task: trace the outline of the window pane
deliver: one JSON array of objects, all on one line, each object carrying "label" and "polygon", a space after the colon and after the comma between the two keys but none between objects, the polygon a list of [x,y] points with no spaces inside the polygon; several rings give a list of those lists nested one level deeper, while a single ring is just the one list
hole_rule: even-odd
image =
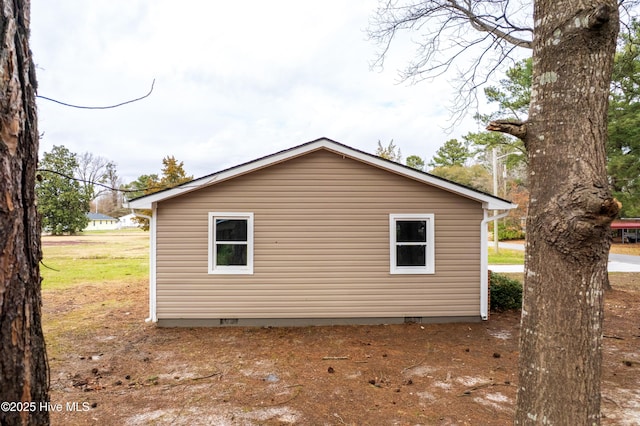
[{"label": "window pane", "polygon": [[247,245],[243,244],[216,244],[216,264],[219,266],[228,266],[232,265],[247,266]]},{"label": "window pane", "polygon": [[247,220],[241,219],[216,219],[216,241],[247,241]]},{"label": "window pane", "polygon": [[426,221],[406,221],[396,220],[396,242],[426,242]]},{"label": "window pane", "polygon": [[396,258],[397,266],[426,266],[426,245],[396,245]]}]

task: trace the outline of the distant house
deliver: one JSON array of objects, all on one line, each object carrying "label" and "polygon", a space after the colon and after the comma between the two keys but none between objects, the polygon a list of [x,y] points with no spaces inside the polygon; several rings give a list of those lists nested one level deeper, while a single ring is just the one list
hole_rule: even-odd
[{"label": "distant house", "polygon": [[470,321],[488,318],[487,227],[493,209],[505,213],[515,204],[323,138],[188,182],[179,186],[129,201],[129,208],[151,210],[150,319],[163,326],[284,325],[449,321]]},{"label": "distant house", "polygon": [[138,227],[138,223],[133,220],[135,216],[135,214],[131,213],[126,215],[119,217],[118,220],[118,227],[121,228],[134,228]]},{"label": "distant house", "polygon": [[103,214],[97,213],[86,213],[89,220],[89,223],[85,229],[85,231],[96,230],[113,230],[118,229],[118,219]]},{"label": "distant house", "polygon": [[613,242],[620,243],[640,243],[640,219],[636,218],[628,219],[622,218],[612,221],[611,228],[613,236]]}]

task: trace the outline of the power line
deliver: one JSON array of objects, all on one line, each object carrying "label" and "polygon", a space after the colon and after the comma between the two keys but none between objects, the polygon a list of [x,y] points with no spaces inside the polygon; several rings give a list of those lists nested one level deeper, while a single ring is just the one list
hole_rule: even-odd
[{"label": "power line", "polygon": [[[108,190],[120,192],[125,193],[135,193],[148,191],[153,190],[161,190],[171,188],[165,185],[161,186],[154,186],[142,188],[133,189],[129,189],[115,188],[105,184],[98,182],[83,179],[71,176],[54,170],[38,168],[37,171],[40,172],[51,173],[62,177],[67,179],[76,181],[81,182],[87,184],[99,186]],[[43,178],[38,178],[39,181]]]},{"label": "power line", "polygon": [[117,104],[105,106],[86,106],[76,105],[64,102],[44,96],[36,95],[36,97],[60,104],[69,107],[81,109],[88,109],[95,110],[108,109],[115,108],[141,100],[151,95],[154,89],[155,79],[153,79],[150,89],[148,93],[138,98],[121,102]]}]

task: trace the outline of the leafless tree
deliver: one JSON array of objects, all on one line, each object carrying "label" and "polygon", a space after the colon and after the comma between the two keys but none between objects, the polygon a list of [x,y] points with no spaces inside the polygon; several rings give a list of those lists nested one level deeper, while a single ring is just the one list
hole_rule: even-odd
[{"label": "leafless tree", "polygon": [[78,165],[74,173],[82,184],[89,199],[92,200],[105,191],[101,190],[96,193],[94,183],[104,183],[107,181],[108,167],[113,167],[113,163],[103,157],[95,155],[89,152],[86,152],[77,156]]},{"label": "leafless tree", "polygon": [[116,210],[122,207],[122,193],[118,190],[122,184],[122,179],[118,176],[115,163],[110,162],[106,167],[106,181],[108,185],[111,189],[109,191],[109,202],[111,211]]},{"label": "leafless tree", "polygon": [[[460,96],[456,97],[453,110],[460,119],[467,109],[477,103],[476,89],[486,83],[492,74],[503,67],[515,63],[513,52],[519,48],[531,49],[533,29],[530,23],[531,17],[530,2],[502,0],[490,0],[472,1],[468,0],[400,1],[389,0],[379,7],[371,21],[368,33],[370,39],[380,46],[380,51],[373,63],[374,67],[382,67],[393,42],[404,30],[418,35],[412,39],[416,46],[415,56],[400,74],[401,80],[415,82],[432,79],[445,75],[457,81]],[[470,57],[477,57],[474,61],[468,62]]]},{"label": "leafless tree", "polygon": [[[400,31],[410,31],[418,43],[417,58],[403,73],[402,78],[420,80],[450,73],[454,64],[464,66],[470,63],[468,54],[477,54],[460,76],[469,91],[478,87],[519,48],[531,48],[533,60],[533,88],[528,120],[524,122],[494,121],[487,129],[508,133],[523,140],[528,154],[530,193],[528,213],[516,424],[599,424],[603,301],[603,288],[607,275],[607,260],[610,243],[610,223],[619,211],[620,204],[611,197],[607,181],[605,152],[608,96],[620,14],[634,4],[612,0],[536,0],[532,2],[501,0],[404,0],[386,2],[377,10],[369,35],[381,45],[380,64]],[[468,106],[472,99],[467,95],[460,106]]]}]

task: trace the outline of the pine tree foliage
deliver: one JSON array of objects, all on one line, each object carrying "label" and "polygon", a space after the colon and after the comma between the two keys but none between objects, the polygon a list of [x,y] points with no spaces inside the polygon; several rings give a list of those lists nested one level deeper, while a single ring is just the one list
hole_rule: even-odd
[{"label": "pine tree foliage", "polygon": [[406,165],[417,170],[423,171],[425,167],[425,162],[420,156],[416,155],[412,155],[406,158]]},{"label": "pine tree foliage", "polygon": [[631,26],[632,32],[621,35],[621,43],[615,58],[608,115],[607,167],[613,194],[622,204],[621,217],[640,217],[640,22],[634,21]]},{"label": "pine tree foliage", "polygon": [[473,156],[468,143],[465,141],[461,142],[456,139],[450,139],[444,143],[444,145],[437,150],[433,158],[429,163],[429,167],[433,168],[455,166],[464,166]]}]

